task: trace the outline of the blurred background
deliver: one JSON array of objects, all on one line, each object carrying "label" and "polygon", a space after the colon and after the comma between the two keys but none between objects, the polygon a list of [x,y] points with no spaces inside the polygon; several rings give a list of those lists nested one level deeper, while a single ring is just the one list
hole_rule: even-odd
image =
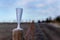
[{"label": "blurred background", "polygon": [[[17,22],[16,17],[16,8],[23,8],[22,18],[21,22],[21,26],[24,30],[23,31],[23,35],[24,39],[23,37],[24,40],[27,38],[28,40],[32,40],[32,38],[35,40],[60,40],[60,0],[0,0],[0,40],[12,40],[12,30],[17,27],[17,23],[15,22]],[[35,36],[32,36],[33,35]]]}]

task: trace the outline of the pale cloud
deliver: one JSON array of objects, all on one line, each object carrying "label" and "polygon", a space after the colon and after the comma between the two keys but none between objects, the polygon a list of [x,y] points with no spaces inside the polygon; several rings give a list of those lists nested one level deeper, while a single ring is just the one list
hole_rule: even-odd
[{"label": "pale cloud", "polygon": [[39,4],[35,5],[37,7],[38,8],[46,6],[45,4]]},{"label": "pale cloud", "polygon": [[60,5],[58,7],[60,10]]},{"label": "pale cloud", "polygon": [[56,2],[58,0],[46,0],[47,5],[48,4],[52,4]]},{"label": "pale cloud", "polygon": [[17,1],[12,5],[16,6],[23,7],[27,6],[28,3],[33,2],[36,0],[19,0]]}]

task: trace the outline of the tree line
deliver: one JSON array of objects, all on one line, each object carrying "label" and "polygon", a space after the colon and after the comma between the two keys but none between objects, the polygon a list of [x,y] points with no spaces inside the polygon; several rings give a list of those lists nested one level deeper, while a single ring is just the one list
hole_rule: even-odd
[{"label": "tree line", "polygon": [[55,17],[52,21],[52,18],[51,17],[47,18],[45,19],[47,20],[41,20],[43,21],[38,20],[38,23],[42,23],[40,22],[44,23],[55,22],[56,22],[60,23],[60,16]]}]

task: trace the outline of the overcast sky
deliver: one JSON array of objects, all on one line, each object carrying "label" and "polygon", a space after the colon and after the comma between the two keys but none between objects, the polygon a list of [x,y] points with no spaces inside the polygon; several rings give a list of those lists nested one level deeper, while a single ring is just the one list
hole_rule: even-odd
[{"label": "overcast sky", "polygon": [[26,20],[24,21],[29,20],[40,20],[38,19],[43,20],[46,18],[51,16],[53,18],[59,15],[60,15],[60,0],[0,0],[0,22],[5,21],[11,21],[16,20],[16,8],[23,8],[23,11],[22,20]]}]

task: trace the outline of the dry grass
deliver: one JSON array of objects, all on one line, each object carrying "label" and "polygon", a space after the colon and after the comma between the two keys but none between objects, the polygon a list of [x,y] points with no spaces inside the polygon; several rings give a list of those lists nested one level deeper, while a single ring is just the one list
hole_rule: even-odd
[{"label": "dry grass", "polygon": [[[12,40],[12,30],[17,27],[17,24],[15,23],[0,23],[0,40]],[[26,31],[30,25],[30,23],[22,23],[21,26],[24,30],[24,35]]]}]

